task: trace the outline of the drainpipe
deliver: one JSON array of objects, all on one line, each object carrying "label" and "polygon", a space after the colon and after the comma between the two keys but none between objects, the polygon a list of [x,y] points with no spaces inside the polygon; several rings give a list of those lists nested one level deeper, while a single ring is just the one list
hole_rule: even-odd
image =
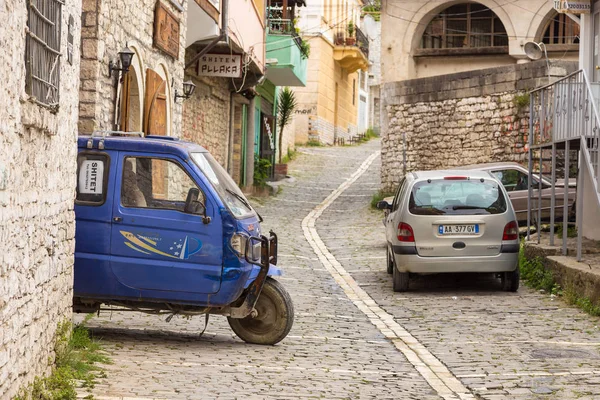
[{"label": "drainpipe", "polygon": [[222,13],[221,30],[220,34],[189,61],[185,66],[184,71],[195,64],[199,59],[210,51],[215,46],[221,41],[223,41],[229,45],[228,26],[228,16],[229,0],[223,0]]}]

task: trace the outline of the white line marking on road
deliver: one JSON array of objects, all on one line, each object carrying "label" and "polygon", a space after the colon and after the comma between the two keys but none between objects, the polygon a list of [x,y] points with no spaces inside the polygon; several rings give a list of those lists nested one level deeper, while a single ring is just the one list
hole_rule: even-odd
[{"label": "white line marking on road", "polygon": [[414,337],[400,325],[367,294],[329,251],[319,235],[315,227],[316,221],[325,210],[362,175],[366,172],[375,159],[380,155],[379,151],[369,156],[357,170],[304,218],[302,225],[305,237],[321,262],[355,305],[361,310],[386,338],[390,339],[397,349],[401,351],[408,360],[438,394],[445,399],[474,399],[473,394],[434,356]]},{"label": "white line marking on road", "polygon": [[[278,257],[292,257],[300,259],[310,260],[317,261],[318,259],[319,258],[301,256],[297,255],[287,254],[278,254]],[[288,268],[290,267],[285,267]]]}]

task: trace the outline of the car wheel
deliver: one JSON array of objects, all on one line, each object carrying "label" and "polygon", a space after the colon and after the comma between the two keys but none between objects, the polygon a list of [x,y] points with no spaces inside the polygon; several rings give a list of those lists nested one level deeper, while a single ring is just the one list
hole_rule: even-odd
[{"label": "car wheel", "polygon": [[248,316],[242,319],[228,318],[229,325],[238,337],[248,343],[266,345],[274,345],[286,337],[292,327],[294,318],[294,310],[292,301],[290,295],[279,282],[271,278],[267,278],[265,283],[256,303],[255,308],[257,312],[257,316]]},{"label": "car wheel", "polygon": [[393,288],[394,292],[404,292],[408,290],[409,282],[409,272],[400,272],[393,261]]},{"label": "car wheel", "polygon": [[509,292],[514,292],[518,291],[519,286],[520,282],[520,274],[518,266],[514,271],[502,273],[501,277],[502,289]]},{"label": "car wheel", "polygon": [[393,274],[394,268],[394,262],[393,255],[390,251],[389,247],[386,247],[387,271],[388,274]]}]

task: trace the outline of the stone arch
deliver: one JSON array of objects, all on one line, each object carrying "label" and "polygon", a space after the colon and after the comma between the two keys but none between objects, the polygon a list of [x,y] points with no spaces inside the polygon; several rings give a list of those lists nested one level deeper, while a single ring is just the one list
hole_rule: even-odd
[{"label": "stone arch", "polygon": [[[129,47],[134,53],[131,65],[125,79],[129,79],[128,86],[124,85],[125,81],[120,79],[117,88],[119,101],[118,106],[115,111],[115,122],[119,125],[121,130],[134,131],[142,131],[143,111],[143,95],[145,91],[145,80],[144,76],[145,72],[143,59],[139,48],[135,45],[129,45]],[[123,91],[126,91],[127,99],[123,98]],[[127,109],[124,108],[127,101]]]},{"label": "stone arch", "polygon": [[[539,18],[536,18],[536,21],[532,22],[530,29],[530,34],[534,33],[532,39],[536,42],[540,42],[544,40],[544,33],[545,33],[549,23],[560,14],[552,7],[549,6],[545,7],[541,7],[538,13],[542,13],[544,14],[539,14]],[[535,16],[538,17],[538,15]]]},{"label": "stone arch", "polygon": [[411,28],[407,29],[409,33],[406,37],[405,48],[410,49],[410,53],[420,47],[421,39],[431,21],[440,13],[446,9],[452,6],[465,3],[474,3],[483,5],[491,9],[501,21],[507,33],[509,40],[516,37],[516,33],[510,17],[502,7],[503,4],[499,4],[496,0],[480,0],[476,1],[454,0],[440,4],[436,2],[427,2],[417,11],[413,15],[409,23],[417,25],[410,35]]}]

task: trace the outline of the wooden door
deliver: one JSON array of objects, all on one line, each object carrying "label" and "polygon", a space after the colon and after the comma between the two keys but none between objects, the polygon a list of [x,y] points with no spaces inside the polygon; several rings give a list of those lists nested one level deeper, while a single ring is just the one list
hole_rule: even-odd
[{"label": "wooden door", "polygon": [[[144,101],[144,131],[145,135],[167,135],[167,111],[166,82],[153,70],[147,68],[146,81],[146,89]],[[167,185],[166,179],[167,175],[167,171],[165,171],[164,164],[154,166],[152,173],[152,187],[156,197],[160,199],[165,197]]]},{"label": "wooden door", "polygon": [[162,79],[158,73],[148,68],[146,74],[146,89],[144,103],[144,131],[146,135],[167,135],[167,108],[166,85],[166,81]]},{"label": "wooden door", "polygon": [[120,108],[119,125],[119,130],[124,131],[129,131],[130,127],[128,125],[130,109],[130,91],[132,75],[129,71],[123,76],[123,80],[121,88]]}]

